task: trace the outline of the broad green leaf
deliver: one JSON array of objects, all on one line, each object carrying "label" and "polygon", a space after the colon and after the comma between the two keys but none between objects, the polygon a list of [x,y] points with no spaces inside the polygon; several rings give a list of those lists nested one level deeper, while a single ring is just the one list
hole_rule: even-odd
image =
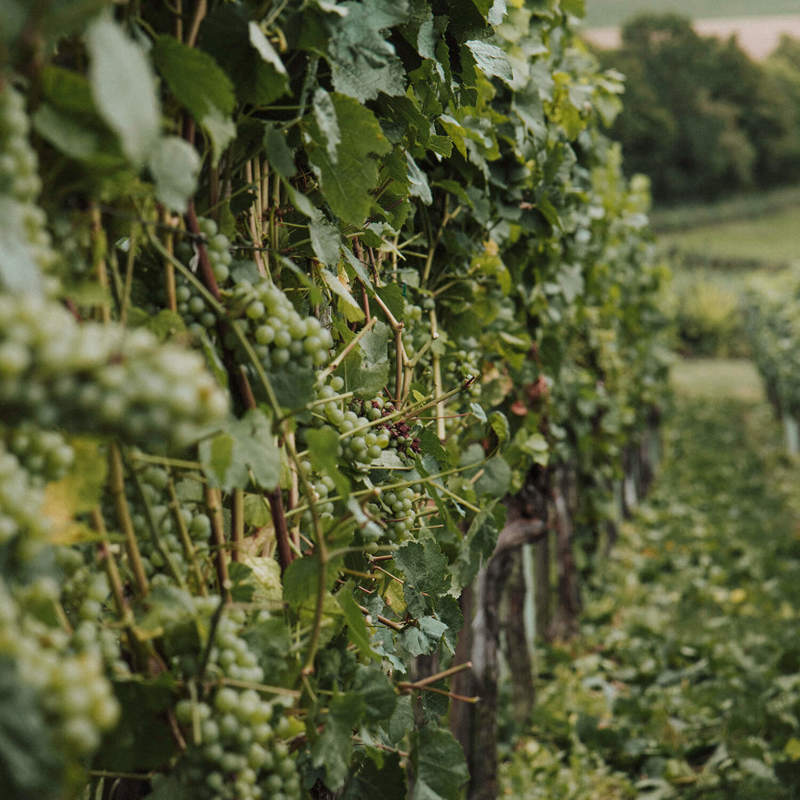
[{"label": "broad green leaf", "polygon": [[249,410],[242,419],[231,421],[224,432],[202,442],[199,449],[200,458],[204,471],[211,482],[227,490],[235,488],[246,488],[250,483],[251,471],[254,483],[261,488],[269,490],[277,486],[280,475],[280,455],[268,420],[260,410]]},{"label": "broad green leaf", "polygon": [[339,298],[341,307],[348,321],[353,322],[363,321],[364,317],[364,311],[358,303],[353,297],[349,290],[336,275],[324,268],[321,268],[320,273],[329,289]]},{"label": "broad green leaf", "polygon": [[360,766],[356,768],[348,780],[341,796],[341,800],[364,800],[368,798],[380,798],[380,800],[406,800],[406,776],[397,754],[381,752],[381,762],[380,766],[372,759],[368,757],[362,757]]},{"label": "broad green leaf", "polygon": [[388,720],[392,717],[398,702],[398,695],[393,685],[379,665],[358,665],[353,685],[353,690],[365,699],[364,721],[368,723],[370,722],[377,723]]},{"label": "broad green leaf", "polygon": [[320,569],[319,558],[313,555],[295,559],[286,570],[283,577],[283,596],[286,603],[295,610],[307,600],[316,596]]},{"label": "broad green leaf", "polygon": [[353,270],[367,291],[371,296],[375,294],[375,289],[373,285],[372,280],[365,266],[355,255],[349,248],[345,247],[342,252],[344,253],[347,262]]},{"label": "broad green leaf", "polygon": [[190,48],[169,35],[160,35],[154,44],[153,53],[154,63],[175,97],[192,115],[211,137],[214,151],[213,163],[217,162],[222,152],[235,135],[235,126],[230,118],[235,106],[234,87],[227,75],[211,55],[197,48]]},{"label": "broad green leaf", "polygon": [[84,115],[94,116],[96,112],[91,86],[85,76],[71,70],[52,65],[46,65],[41,72],[41,87],[43,96],[56,108],[64,112],[72,112]]},{"label": "broad green leaf", "polygon": [[422,541],[410,541],[401,546],[395,553],[394,558],[395,562],[403,572],[409,585],[420,591],[435,596],[443,594],[449,587],[448,561],[437,543],[430,538]]},{"label": "broad green leaf", "polygon": [[504,496],[509,491],[512,474],[510,466],[502,456],[495,456],[485,462],[482,473],[475,485],[475,489],[478,494],[499,498]]},{"label": "broad green leaf", "polygon": [[241,4],[225,4],[217,7],[206,17],[201,28],[200,46],[212,55],[218,65],[224,69],[233,83],[238,99],[242,102],[264,107],[284,94],[289,89],[286,71],[279,56],[256,24],[248,20],[246,8]]},{"label": "broad green leaf", "polygon": [[316,372],[311,368],[297,368],[292,370],[284,369],[272,373],[269,377],[278,402],[283,407],[289,409],[301,408],[315,398],[314,389],[316,381]]},{"label": "broad green leaf", "polygon": [[465,586],[472,582],[482,562],[489,558],[494,550],[500,530],[500,524],[497,518],[497,499],[487,503],[473,519],[468,530],[461,543],[461,551],[458,557],[457,565],[453,572],[459,587]]},{"label": "broad green leaf", "polygon": [[351,96],[362,103],[376,98],[380,92],[390,95],[401,95],[405,90],[405,72],[402,63],[395,53],[393,45],[386,40],[384,31],[391,26],[401,24],[407,20],[408,6],[406,0],[367,0],[361,3],[347,2],[341,6],[348,11],[347,16],[336,22],[326,56],[330,62],[334,89],[339,93]]},{"label": "broad green leaf", "polygon": [[182,213],[186,211],[189,199],[196,191],[201,162],[197,153],[189,143],[178,137],[172,136],[162,138],[155,147],[148,161],[148,167],[156,183],[156,197],[169,209]]},{"label": "broad green leaf", "polygon": [[436,472],[446,470],[450,465],[450,460],[445,450],[436,434],[429,428],[425,428],[419,436],[422,456],[425,457],[433,458],[436,464]]},{"label": "broad green leaf", "polygon": [[71,116],[63,113],[48,103],[43,103],[37,110],[32,119],[33,125],[37,133],[61,151],[72,158],[80,160],[87,160],[95,156],[100,145],[100,138],[97,131]]},{"label": "broad green leaf", "polygon": [[319,260],[327,266],[334,267],[338,263],[341,244],[341,238],[336,227],[320,214],[309,221],[309,234],[313,251]]},{"label": "broad green leaf", "polygon": [[32,292],[38,294],[41,290],[41,275],[30,244],[25,234],[24,208],[8,196],[2,195],[0,199],[0,283],[10,292]]},{"label": "broad green leaf", "polygon": [[375,657],[371,649],[369,635],[364,616],[358,606],[352,594],[353,588],[353,583],[349,581],[334,595],[342,611],[349,633],[350,640],[354,643],[363,657],[368,659]]},{"label": "broad green leaf", "polygon": [[332,159],[328,151],[328,138],[320,129],[315,119],[309,120],[308,127],[312,141],[308,148],[309,160],[319,176],[321,189],[332,209],[345,222],[359,226],[368,214],[373,202],[369,194],[378,182],[378,163],[373,156],[387,154],[391,148],[373,113],[357,101],[339,94],[332,94],[331,98],[335,109],[339,129],[340,141],[336,149],[336,158]]},{"label": "broad green leaf", "polygon": [[352,735],[364,712],[365,699],[352,691],[332,698],[329,705],[329,710],[322,733],[312,747],[312,763],[316,766],[325,768],[325,786],[335,791],[343,786],[347,777],[352,751]]},{"label": "broad green leaf", "polygon": [[473,57],[480,70],[488,77],[497,77],[507,83],[511,82],[513,78],[513,71],[504,51],[499,47],[483,40],[471,40],[466,42],[466,46]]},{"label": "broad green leaf", "polygon": [[178,775],[173,773],[167,777],[161,776],[155,776],[152,782],[153,787],[153,791],[147,795],[147,800],[192,800],[195,796],[195,790],[179,779]]},{"label": "broad green leaf", "polygon": [[160,35],[153,46],[153,61],[175,98],[200,122],[213,108],[225,115],[231,115],[235,106],[234,88],[230,80],[211,55],[197,48],[191,48],[169,35]]},{"label": "broad green leaf", "polygon": [[337,151],[341,138],[335,107],[329,93],[319,87],[314,93],[313,104],[313,114],[319,130],[325,140],[326,153],[334,164],[337,159]]},{"label": "broad green leaf", "polygon": [[288,180],[296,174],[296,167],[294,161],[294,155],[287,143],[285,134],[272,123],[264,123],[265,132],[263,142],[265,153],[270,164],[282,178]]},{"label": "broad green leaf", "polygon": [[250,43],[264,61],[271,65],[280,75],[287,75],[286,69],[277,53],[256,22],[250,21],[248,27],[249,39]]},{"label": "broad green leaf", "polygon": [[101,17],[87,29],[86,40],[90,61],[89,77],[95,104],[101,116],[116,133],[128,158],[136,165],[144,164],[158,137],[160,126],[160,111],[151,67],[141,47],[125,34],[120,26],[108,17]]},{"label": "broad green leaf", "polygon": [[411,735],[412,746],[411,763],[415,778],[414,790],[410,800],[459,800],[463,784],[470,778],[462,749],[449,730],[427,725]]},{"label": "broad green leaf", "polygon": [[426,174],[420,168],[416,163],[410,153],[406,152],[408,172],[409,194],[413,197],[418,197],[424,204],[429,205],[433,202],[433,198]]},{"label": "broad green leaf", "polygon": [[322,427],[308,430],[305,435],[308,446],[309,457],[313,466],[322,473],[328,475],[334,482],[338,493],[344,498],[349,497],[350,483],[346,476],[339,470],[339,439],[337,431],[329,426]]},{"label": "broad green leaf", "polygon": [[371,330],[361,338],[359,344],[345,359],[341,368],[348,390],[356,392],[359,396],[366,397],[375,396],[388,381],[389,371],[388,346],[391,330],[385,323],[377,322]]}]

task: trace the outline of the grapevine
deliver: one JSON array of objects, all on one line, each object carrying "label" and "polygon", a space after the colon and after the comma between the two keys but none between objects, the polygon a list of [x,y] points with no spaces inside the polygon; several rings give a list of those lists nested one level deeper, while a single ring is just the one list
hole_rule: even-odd
[{"label": "grapevine", "polygon": [[462,0],[446,13],[435,3],[282,3],[267,11],[245,2],[185,2],[174,4],[87,4],[64,21],[59,4],[28,12],[22,29],[0,35],[7,61],[0,78],[0,312],[0,691],[17,698],[0,716],[0,735],[20,746],[0,755],[0,778],[16,797],[152,797],[156,800],[398,796],[457,798],[468,777],[467,762],[446,720],[452,703],[475,703],[448,683],[470,669],[459,652],[459,631],[472,627],[459,600],[493,557],[509,508],[537,470],[574,470],[586,539],[601,530],[624,448],[636,440],[664,390],[658,294],[663,278],[646,228],[647,186],[622,178],[619,151],[599,130],[618,108],[619,76],[602,72],[574,39],[567,2],[483,4]]}]

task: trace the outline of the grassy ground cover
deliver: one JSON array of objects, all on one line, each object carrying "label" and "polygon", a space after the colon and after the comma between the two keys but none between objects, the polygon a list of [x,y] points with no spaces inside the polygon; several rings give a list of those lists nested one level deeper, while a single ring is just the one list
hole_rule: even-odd
[{"label": "grassy ground cover", "polygon": [[732,17],[739,16],[763,16],[772,14],[797,13],[797,0],[760,0],[756,4],[751,0],[727,0],[723,2],[716,0],[586,0],[586,25],[591,26],[603,26],[618,25],[637,13],[652,12],[673,12],[696,18]]},{"label": "grassy ground cover", "polygon": [[708,259],[732,259],[738,261],[759,261],[765,264],[779,264],[800,258],[800,245],[798,241],[797,232],[800,227],[800,205],[776,210],[767,215],[718,223],[683,231],[664,234],[659,238],[668,247],[673,247],[684,253],[696,254]]},{"label": "grassy ground cover", "polygon": [[675,371],[676,402],[665,427],[665,458],[653,493],[624,531],[586,606],[581,639],[541,653],[539,696],[532,724],[505,762],[505,796],[519,798],[622,799],[786,800],[800,796],[800,497],[797,485],[797,465],[784,456],[779,427],[771,417],[749,364],[708,361],[681,365]]}]

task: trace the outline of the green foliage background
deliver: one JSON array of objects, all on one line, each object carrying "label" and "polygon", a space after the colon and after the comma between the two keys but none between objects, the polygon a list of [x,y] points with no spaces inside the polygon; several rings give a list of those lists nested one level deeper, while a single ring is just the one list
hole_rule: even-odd
[{"label": "green foliage background", "polygon": [[799,65],[797,42],[785,37],[772,55],[763,63],[753,62],[732,39],[726,42],[694,33],[689,18],[673,14],[644,14],[627,21],[622,28],[622,46],[617,50],[598,53],[603,63],[621,70],[626,76],[625,108],[612,127],[612,135],[622,143],[628,170],[651,175],[654,199],[664,203],[695,202],[723,197],[732,192],[791,183],[800,175],[800,107],[798,103]]}]

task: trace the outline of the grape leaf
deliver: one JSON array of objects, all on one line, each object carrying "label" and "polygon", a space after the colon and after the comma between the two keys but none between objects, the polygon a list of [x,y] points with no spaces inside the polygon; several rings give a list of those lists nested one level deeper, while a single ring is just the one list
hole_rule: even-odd
[{"label": "grape leaf", "polygon": [[387,347],[391,330],[385,323],[377,322],[371,331],[364,335],[355,349],[348,354],[342,366],[348,390],[354,391],[362,397],[369,397],[380,391],[388,380],[389,372],[389,364]]},{"label": "grape leaf", "polygon": [[364,617],[355,600],[352,593],[352,582],[348,581],[335,596],[344,616],[345,622],[349,630],[350,639],[357,647],[362,656],[366,658],[373,658],[374,654],[371,649],[369,635]]},{"label": "grape leaf", "polygon": [[255,23],[251,23],[247,18],[245,8],[240,4],[227,4],[219,6],[206,17],[201,28],[200,46],[213,56],[218,65],[224,70],[233,82],[238,99],[243,102],[261,106],[269,104],[286,92],[289,87],[285,67],[272,46]]},{"label": "grape leaf", "polygon": [[347,776],[352,750],[352,731],[358,724],[365,710],[365,699],[357,693],[349,692],[333,697],[329,704],[329,710],[322,733],[312,747],[312,761],[315,766],[324,766],[326,774],[325,783],[329,788],[335,791],[343,786]]},{"label": "grape leaf", "polygon": [[288,180],[296,174],[296,169],[293,152],[287,143],[285,134],[276,127],[274,123],[265,123],[263,143],[264,149],[271,166],[276,170],[281,177]]},{"label": "grape leaf", "polygon": [[378,163],[372,156],[387,154],[392,147],[385,137],[375,116],[370,110],[351,98],[340,94],[331,94],[331,98],[336,114],[340,135],[340,141],[336,148],[336,159],[331,158],[328,148],[328,138],[314,118],[308,120],[307,126],[311,141],[307,148],[310,162],[319,176],[321,189],[332,209],[345,222],[359,226],[368,214],[373,201],[369,193],[378,181]]},{"label": "grape leaf", "polygon": [[313,251],[319,260],[327,266],[335,266],[339,259],[341,241],[337,228],[319,213],[309,221],[309,234]]},{"label": "grape leaf", "polygon": [[161,138],[148,159],[148,167],[156,183],[156,196],[167,208],[182,213],[186,212],[188,200],[195,192],[201,164],[198,154],[188,142],[175,136]]},{"label": "grape leaf", "polygon": [[411,734],[412,745],[411,763],[415,778],[412,800],[458,800],[461,795],[461,787],[470,777],[461,747],[449,731],[432,725],[428,725]]},{"label": "grape leaf", "polygon": [[236,99],[232,82],[211,55],[197,48],[188,47],[170,35],[160,35],[153,46],[153,62],[179,103],[191,113],[194,118],[207,132],[212,139],[214,154],[213,163],[217,162],[223,150],[236,134],[235,126],[230,118],[235,106]]},{"label": "grape leaf", "polygon": [[481,475],[475,485],[476,492],[480,495],[486,495],[499,498],[504,496],[509,491],[511,479],[511,468],[502,456],[496,456],[486,461]]},{"label": "grape leaf", "polygon": [[337,492],[344,498],[349,497],[350,483],[346,476],[339,469],[339,457],[338,453],[339,445],[338,433],[328,425],[317,429],[309,429],[306,433],[306,440],[308,445],[309,457],[313,466],[322,473],[328,475],[334,482]]},{"label": "grape leaf", "polygon": [[465,44],[480,70],[488,77],[497,77],[507,83],[511,83],[514,75],[505,52],[499,47],[483,40],[469,40]]},{"label": "grape leaf", "polygon": [[313,108],[314,117],[320,132],[324,137],[326,150],[330,159],[335,163],[337,159],[337,150],[341,137],[335,108],[329,93],[319,87],[314,93]]},{"label": "grape leaf", "polygon": [[37,110],[33,118],[33,124],[36,132],[66,155],[79,160],[87,160],[96,155],[100,146],[100,138],[97,131],[57,109],[49,103],[43,103]]},{"label": "grape leaf", "polygon": [[230,422],[225,431],[201,442],[199,449],[200,460],[206,475],[212,483],[224,489],[245,488],[250,484],[250,471],[256,485],[264,489],[272,489],[277,485],[280,475],[280,454],[274,439],[269,421],[260,410],[249,410],[242,419]]},{"label": "grape leaf", "polygon": [[450,584],[448,573],[448,562],[437,543],[431,539],[425,539],[421,541],[410,541],[406,543],[395,552],[394,560],[406,576],[407,583],[419,591],[435,596],[446,592]]},{"label": "grape leaf", "polygon": [[350,96],[362,103],[376,98],[380,92],[390,95],[401,95],[405,90],[405,70],[391,43],[385,40],[382,30],[408,21],[408,5],[406,0],[367,0],[361,3],[347,2],[342,4],[348,15],[336,23],[329,45],[327,56],[331,66],[333,84],[336,91]]},{"label": "grape leaf", "polygon": [[407,174],[409,186],[409,194],[413,197],[418,197],[426,205],[430,205],[433,201],[431,190],[425,173],[417,164],[409,152],[406,153],[407,167]]},{"label": "grape leaf", "polygon": [[341,800],[365,800],[365,798],[381,798],[381,800],[403,800],[406,796],[406,778],[398,755],[393,753],[389,754],[381,753],[382,759],[382,765],[378,766],[372,758],[361,758],[361,764],[349,778],[341,796]]},{"label": "grape leaf", "polygon": [[140,165],[145,162],[159,135],[160,123],[160,111],[155,88],[155,81],[149,62],[140,46],[128,37],[114,21],[104,15],[87,29],[86,42],[90,60],[89,74],[92,93],[99,113],[119,137],[124,152],[134,164]]},{"label": "grape leaf", "polygon": [[394,712],[398,702],[398,696],[392,684],[379,665],[372,666],[358,665],[356,672],[352,690],[364,697],[366,702],[364,714],[364,722],[377,722],[390,719]]}]

